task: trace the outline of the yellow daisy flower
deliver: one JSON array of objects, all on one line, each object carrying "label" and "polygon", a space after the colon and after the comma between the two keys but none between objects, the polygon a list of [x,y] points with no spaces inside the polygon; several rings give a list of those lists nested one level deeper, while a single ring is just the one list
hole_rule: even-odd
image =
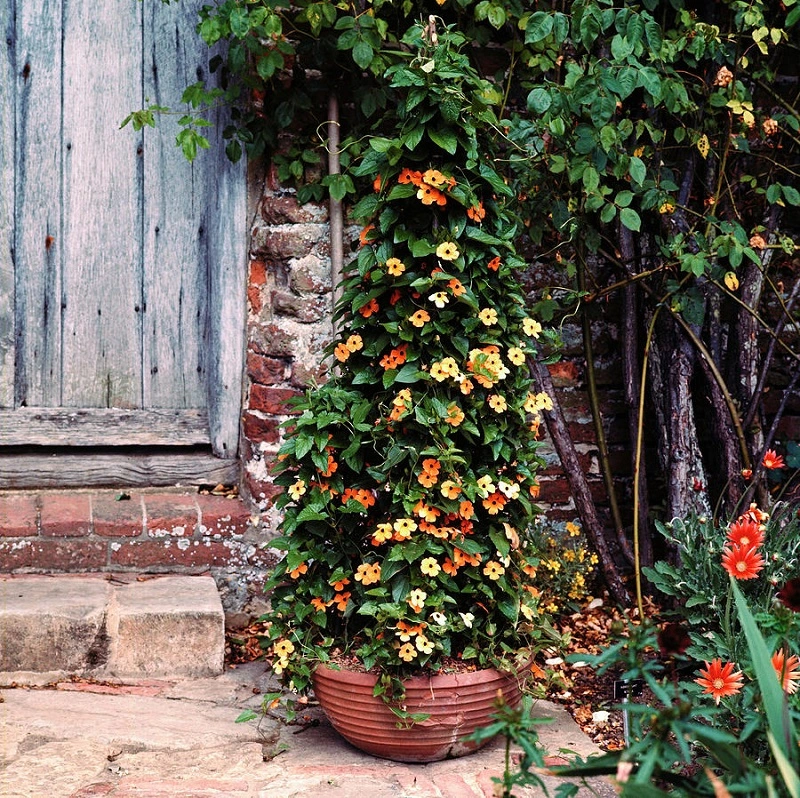
[{"label": "yellow daisy flower", "polygon": [[460,254],[456,245],[452,242],[444,242],[438,246],[436,252],[437,257],[445,261],[454,261]]},{"label": "yellow daisy flower", "polygon": [[479,311],[478,317],[483,324],[487,326],[491,326],[498,323],[498,313],[492,308],[486,308]]}]

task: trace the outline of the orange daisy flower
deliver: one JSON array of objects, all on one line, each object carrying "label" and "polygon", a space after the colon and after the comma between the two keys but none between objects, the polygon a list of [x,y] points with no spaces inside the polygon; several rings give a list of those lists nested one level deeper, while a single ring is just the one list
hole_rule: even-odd
[{"label": "orange daisy flower", "polygon": [[424,326],[430,319],[430,315],[424,309],[420,309],[410,316],[409,320],[413,326],[420,328]]},{"label": "orange daisy flower", "polygon": [[710,663],[705,662],[706,669],[701,669],[699,678],[693,680],[704,688],[703,693],[713,695],[716,705],[720,703],[721,698],[737,694],[743,686],[743,677],[740,671],[734,672],[735,665],[731,663],[722,664],[721,659],[717,658]]},{"label": "orange daisy flower", "polygon": [[477,204],[467,209],[466,213],[469,219],[479,223],[485,218],[486,213],[482,201]]},{"label": "orange daisy flower", "polygon": [[765,452],[762,462],[764,468],[770,470],[785,468],[785,462],[782,456],[777,454],[774,450],[770,449]]},{"label": "orange daisy flower", "polygon": [[763,544],[764,540],[764,531],[756,521],[745,516],[743,516],[731,524],[727,534],[727,543],[733,546],[738,546],[744,549],[757,547]]},{"label": "orange daisy flower", "polygon": [[474,513],[474,508],[472,502],[468,500],[465,500],[460,503],[459,508],[459,516],[462,518],[467,520],[473,517]]},{"label": "orange daisy flower", "polygon": [[375,229],[375,224],[369,224],[360,231],[359,237],[359,241],[362,246],[366,245],[372,238],[369,233]]},{"label": "orange daisy flower", "polygon": [[783,649],[779,649],[771,658],[771,662],[781,684],[783,690],[788,694],[794,694],[798,689],[798,685],[796,682],[800,681],[800,658],[796,655],[792,655],[787,660]]},{"label": "orange daisy flower", "polygon": [[346,609],[351,596],[351,592],[347,592],[337,593],[334,597],[333,602],[338,610],[343,613]]},{"label": "orange daisy flower", "polygon": [[765,561],[755,547],[745,548],[741,546],[734,546],[723,548],[721,564],[729,574],[737,579],[742,580],[755,578],[764,567]]},{"label": "orange daisy flower", "polygon": [[421,201],[423,205],[431,205],[436,204],[440,206],[446,205],[447,200],[445,195],[440,191],[432,186],[424,184],[419,186],[417,193],[417,198]]},{"label": "orange daisy flower", "polygon": [[452,278],[448,283],[448,286],[451,290],[454,296],[458,297],[466,293],[466,289],[460,281],[456,278]]},{"label": "orange daisy flower", "polygon": [[490,515],[497,515],[507,502],[506,498],[499,492],[494,492],[481,501],[484,507]]},{"label": "orange daisy flower", "polygon": [[422,182],[422,173],[418,171],[407,168],[403,168],[398,177],[398,183],[403,184],[411,184],[419,186]]},{"label": "orange daisy flower", "polygon": [[459,566],[457,565],[448,557],[443,561],[442,566],[442,571],[447,574],[451,576],[455,576],[458,572]]},{"label": "orange daisy flower", "polygon": [[379,306],[375,298],[372,298],[370,301],[360,308],[358,312],[365,318],[367,318],[379,311]]},{"label": "orange daisy flower", "polygon": [[419,483],[426,487],[430,487],[436,484],[438,480],[438,474],[434,472],[422,471],[417,478]]},{"label": "orange daisy flower", "polygon": [[308,565],[305,563],[300,563],[297,567],[290,571],[291,578],[296,579],[302,574],[307,573],[308,569]]},{"label": "orange daisy flower", "polygon": [[324,612],[327,608],[328,604],[320,597],[315,597],[310,602],[313,607],[318,611]]},{"label": "orange daisy flower", "polygon": [[347,346],[343,343],[339,343],[335,348],[334,353],[334,357],[341,362],[345,362],[349,357],[351,353]]}]

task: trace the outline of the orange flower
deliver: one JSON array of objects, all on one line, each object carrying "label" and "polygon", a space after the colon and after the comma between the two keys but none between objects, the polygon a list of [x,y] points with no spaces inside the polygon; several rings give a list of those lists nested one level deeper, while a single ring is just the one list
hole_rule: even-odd
[{"label": "orange flower", "polygon": [[429,472],[423,470],[417,477],[419,483],[426,487],[430,487],[436,484],[438,480],[438,474]]},{"label": "orange flower", "polygon": [[376,563],[362,563],[357,569],[354,577],[356,581],[360,581],[365,586],[379,582],[380,580],[381,566]]},{"label": "orange flower", "polygon": [[398,177],[398,183],[403,184],[411,184],[419,186],[422,181],[422,173],[418,171],[413,171],[408,168],[403,168]]},{"label": "orange flower", "polygon": [[726,571],[736,579],[742,580],[755,578],[763,568],[766,563],[755,547],[746,548],[734,545],[723,549],[721,562]]},{"label": "orange flower", "polygon": [[370,301],[360,308],[358,312],[365,318],[367,318],[379,311],[379,306],[375,298],[371,298]]},{"label": "orange flower", "polygon": [[465,500],[460,503],[459,508],[459,516],[462,518],[467,520],[473,517],[474,513],[474,508],[472,502],[468,500]]},{"label": "orange flower", "polygon": [[459,383],[459,387],[462,394],[468,395],[473,391],[474,385],[470,379],[465,379]]},{"label": "orange flower", "polygon": [[341,593],[337,593],[334,597],[333,602],[338,610],[343,613],[346,609],[351,596],[351,592],[343,592]]},{"label": "orange flower", "polygon": [[486,213],[482,201],[477,204],[467,209],[466,213],[469,219],[479,223],[485,218]]},{"label": "orange flower", "polygon": [[454,296],[458,297],[466,293],[466,289],[460,281],[456,278],[452,278],[448,283],[448,286],[451,290]]},{"label": "orange flower", "polygon": [[418,328],[422,328],[426,322],[430,321],[430,315],[424,309],[420,309],[410,316],[409,320],[412,324],[414,326]]},{"label": "orange flower", "polygon": [[442,568],[443,572],[451,576],[455,576],[457,573],[459,568],[449,557],[444,560],[442,564]]},{"label": "orange flower", "polygon": [[491,260],[487,264],[487,268],[493,271],[497,272],[499,269],[501,264],[501,260],[498,255]]},{"label": "orange flower", "polygon": [[427,169],[422,175],[422,180],[427,184],[434,187],[439,188],[447,183],[448,179],[439,171],[435,169]]},{"label": "orange flower", "polygon": [[465,420],[465,414],[456,403],[451,403],[447,409],[447,417],[443,420],[447,423],[455,427],[459,426]]},{"label": "orange flower", "polygon": [[350,351],[344,343],[339,343],[335,348],[334,352],[335,358],[341,362],[345,362],[349,357],[351,353]]},{"label": "orange flower", "polygon": [[783,457],[779,455],[773,450],[770,449],[765,452],[762,463],[765,468],[771,470],[785,468],[785,463]]},{"label": "orange flower", "polygon": [[296,567],[290,571],[291,578],[296,579],[302,574],[307,573],[308,569],[308,565],[305,563],[301,563]]},{"label": "orange flower", "polygon": [[372,535],[372,544],[377,546],[391,539],[393,533],[392,526],[387,523],[382,523],[377,525],[376,529]]},{"label": "orange flower", "polygon": [[372,238],[369,233],[375,229],[375,224],[369,224],[361,230],[359,235],[359,239],[361,246],[366,245]]},{"label": "orange flower", "polygon": [[490,515],[497,515],[507,502],[506,498],[499,492],[494,492],[482,500],[482,505]]},{"label": "orange flower", "polygon": [[315,597],[310,602],[313,607],[318,611],[324,612],[327,609],[328,605],[321,597]]},{"label": "orange flower", "polygon": [[447,479],[440,487],[440,491],[445,498],[454,499],[460,495],[461,491],[461,487],[452,481]]},{"label": "orange flower", "polygon": [[417,198],[421,201],[423,205],[429,205],[436,204],[440,206],[446,205],[447,200],[445,195],[440,191],[432,186],[423,184],[419,186],[417,193]]},{"label": "orange flower", "polygon": [[382,179],[380,175],[377,175],[373,182],[373,188],[375,192],[379,192],[381,188],[382,183]]},{"label": "orange flower", "polygon": [[764,540],[764,532],[760,525],[755,521],[742,515],[738,520],[731,524],[727,534],[727,543],[733,546],[738,546],[745,549],[757,547],[763,544]]},{"label": "orange flower", "polygon": [[441,463],[435,458],[425,458],[422,463],[422,467],[424,471],[431,472],[437,474],[441,469]]},{"label": "orange flower", "polygon": [[798,688],[796,682],[800,681],[800,658],[796,655],[792,655],[787,660],[783,649],[779,649],[771,658],[771,662],[781,684],[783,690],[788,694],[794,694]]},{"label": "orange flower", "polygon": [[328,455],[328,463],[327,470],[321,473],[322,476],[327,477],[331,477],[338,468],[338,464],[331,455]]},{"label": "orange flower", "polygon": [[342,592],[346,586],[350,584],[350,580],[347,578],[345,578],[332,583],[332,586],[335,592]]},{"label": "orange flower", "polygon": [[402,275],[406,268],[405,264],[399,259],[395,257],[391,257],[386,262],[386,268],[388,273],[393,276],[398,276]]},{"label": "orange flower", "polygon": [[734,663],[726,663],[723,667],[721,659],[717,658],[710,663],[705,662],[706,669],[701,669],[699,678],[693,680],[704,688],[703,693],[712,695],[718,705],[721,698],[737,694],[743,686],[743,677],[740,671],[734,672]]}]

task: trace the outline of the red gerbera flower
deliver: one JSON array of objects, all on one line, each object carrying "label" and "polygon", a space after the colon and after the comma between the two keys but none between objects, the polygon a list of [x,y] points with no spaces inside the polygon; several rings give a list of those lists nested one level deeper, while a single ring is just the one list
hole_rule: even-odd
[{"label": "red gerbera flower", "polygon": [[721,698],[737,694],[743,686],[743,677],[740,671],[734,672],[735,663],[727,663],[723,665],[721,659],[717,658],[710,663],[705,662],[706,669],[701,669],[699,678],[693,680],[704,688],[703,693],[712,695],[718,705]]},{"label": "red gerbera flower", "polygon": [[765,468],[770,470],[784,468],[785,464],[783,457],[779,455],[772,449],[768,449],[765,453],[763,457],[762,463]]},{"label": "red gerbera flower", "polygon": [[764,541],[764,532],[759,523],[753,519],[746,516],[742,516],[730,525],[727,535],[727,540],[728,544],[746,549],[761,546]]},{"label": "red gerbera flower", "polygon": [[741,546],[734,545],[723,549],[721,562],[726,571],[736,579],[742,580],[755,578],[765,565],[765,561],[755,547],[745,548]]},{"label": "red gerbera flower", "polygon": [[800,659],[797,655],[793,655],[786,659],[783,649],[779,649],[771,658],[771,662],[781,684],[782,688],[786,693],[791,694],[795,693],[799,686],[796,682],[800,681]]}]

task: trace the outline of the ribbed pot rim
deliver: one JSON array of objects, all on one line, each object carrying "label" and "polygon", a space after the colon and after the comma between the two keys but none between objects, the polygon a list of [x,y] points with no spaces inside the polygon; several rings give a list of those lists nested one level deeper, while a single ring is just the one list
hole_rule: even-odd
[{"label": "ribbed pot rim", "polygon": [[[523,679],[529,667],[525,666],[515,672],[511,671],[501,671],[495,668],[488,668],[452,673],[440,673],[407,677],[401,679],[406,691],[421,690],[427,690],[431,687],[445,689],[452,687],[486,683],[488,677],[500,680],[515,679]],[[364,686],[374,687],[378,680],[377,675],[360,671],[331,667],[324,663],[320,663],[315,667],[317,671],[326,678]]]}]

